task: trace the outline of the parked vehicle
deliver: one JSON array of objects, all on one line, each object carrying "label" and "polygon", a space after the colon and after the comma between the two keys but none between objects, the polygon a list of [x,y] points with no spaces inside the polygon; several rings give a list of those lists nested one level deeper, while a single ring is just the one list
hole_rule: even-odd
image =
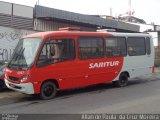
[{"label": "parked vehicle", "polygon": [[0,62],[0,90],[5,89],[3,88],[7,88],[6,87],[4,79],[4,70],[7,64],[7,62]]},{"label": "parked vehicle", "polygon": [[6,69],[5,77],[5,81],[8,88],[24,93],[29,94],[39,94],[42,99],[49,99],[54,98],[58,90],[61,90],[86,86],[102,83],[112,82],[118,86],[123,87],[127,85],[128,79],[139,76],[149,74],[154,72],[154,50],[152,38],[149,34],[141,33],[119,33],[115,32],[111,33],[105,32],[85,32],[77,31],[73,31],[73,28],[67,28],[60,31],[36,33],[25,37],[20,40],[16,48],[12,58],[9,63]]}]

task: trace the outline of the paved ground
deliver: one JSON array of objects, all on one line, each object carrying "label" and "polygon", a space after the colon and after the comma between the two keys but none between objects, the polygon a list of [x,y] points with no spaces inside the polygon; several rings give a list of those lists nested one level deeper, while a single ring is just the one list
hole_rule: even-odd
[{"label": "paved ground", "polygon": [[52,113],[50,114],[57,113],[61,113],[59,114],[66,113],[121,113],[160,113],[160,68],[158,68],[154,74],[138,78],[132,79],[132,81],[130,81],[128,86],[123,88],[116,88],[111,85],[113,84],[104,84],[75,90],[63,91],[58,94],[57,98],[50,100],[45,100],[47,101],[40,100],[37,98],[26,95],[19,93],[6,90],[2,91],[0,94],[0,113]]}]

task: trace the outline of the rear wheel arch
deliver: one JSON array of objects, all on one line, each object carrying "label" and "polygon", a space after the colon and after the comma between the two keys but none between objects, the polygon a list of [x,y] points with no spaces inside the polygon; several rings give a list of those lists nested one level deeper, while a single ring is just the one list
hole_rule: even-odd
[{"label": "rear wheel arch", "polygon": [[130,77],[129,73],[127,71],[121,72],[119,76],[119,79],[116,81],[111,82],[116,86],[119,87],[123,87],[127,86],[128,82],[128,78]]},{"label": "rear wheel arch", "polygon": [[130,77],[130,75],[128,71],[124,71],[120,73],[119,78],[119,80],[121,76],[125,74],[125,76],[126,74],[129,79]]}]

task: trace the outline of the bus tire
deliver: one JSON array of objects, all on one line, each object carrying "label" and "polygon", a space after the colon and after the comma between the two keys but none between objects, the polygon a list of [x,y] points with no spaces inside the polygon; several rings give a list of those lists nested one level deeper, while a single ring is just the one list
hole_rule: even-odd
[{"label": "bus tire", "polygon": [[118,87],[123,87],[127,86],[128,82],[128,77],[126,73],[121,73],[121,74],[118,81],[115,81],[112,83]]},{"label": "bus tire", "polygon": [[44,100],[48,100],[54,98],[56,95],[57,91],[57,87],[55,83],[51,81],[47,81],[43,83],[40,90],[40,98]]}]

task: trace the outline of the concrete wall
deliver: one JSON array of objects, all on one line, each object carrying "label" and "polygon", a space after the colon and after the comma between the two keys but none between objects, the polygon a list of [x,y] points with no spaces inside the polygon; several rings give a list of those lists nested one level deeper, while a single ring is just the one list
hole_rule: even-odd
[{"label": "concrete wall", "polygon": [[155,66],[156,66],[160,67],[160,46],[159,46],[155,48]]},{"label": "concrete wall", "polygon": [[158,32],[158,46],[160,46],[160,32]]},{"label": "concrete wall", "polygon": [[17,16],[26,17],[24,18],[29,18],[33,19],[33,7],[26,6],[15,4],[13,4],[13,15]]},{"label": "concrete wall", "polygon": [[154,46],[157,47],[158,45],[158,40],[159,40],[158,36],[158,32],[148,32],[152,37]]},{"label": "concrete wall", "polygon": [[11,15],[12,11],[12,4],[11,3],[3,2],[0,1],[0,13]]},{"label": "concrete wall", "polygon": [[12,12],[14,16],[18,16],[28,18],[32,18],[33,20],[33,7],[26,6],[17,4],[11,3],[0,1],[0,13],[5,14],[12,15]]},{"label": "concrete wall", "polygon": [[155,49],[155,65],[160,67],[160,32],[158,32],[158,45]]},{"label": "concrete wall", "polygon": [[36,32],[34,31],[20,29],[17,29],[8,27],[4,27],[0,26],[0,61],[7,60],[9,60],[20,38],[25,35],[30,34]]}]

